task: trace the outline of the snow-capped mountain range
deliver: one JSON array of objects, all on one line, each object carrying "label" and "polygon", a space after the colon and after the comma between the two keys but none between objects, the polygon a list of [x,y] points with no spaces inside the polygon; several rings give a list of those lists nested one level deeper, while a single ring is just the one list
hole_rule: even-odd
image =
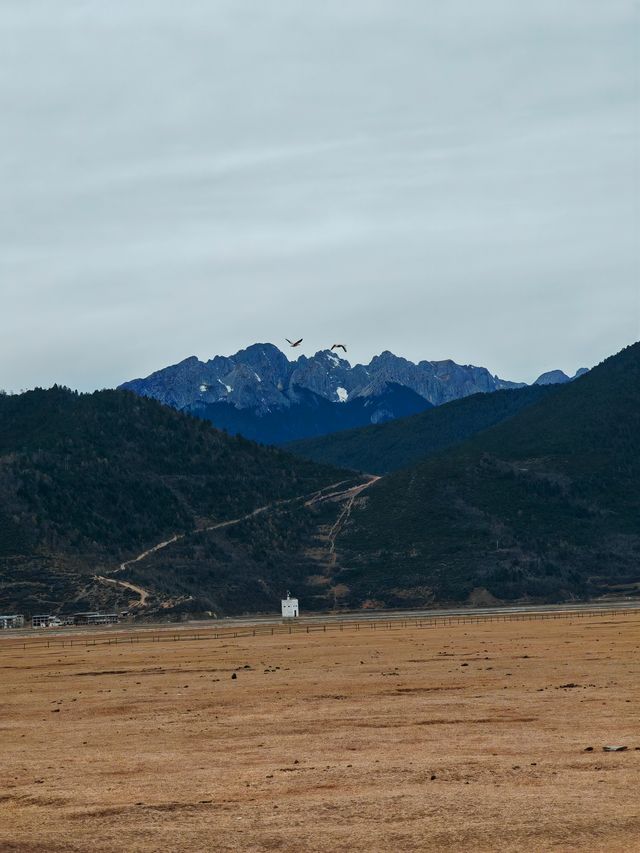
[{"label": "snow-capped mountain range", "polygon": [[296,389],[306,389],[334,403],[381,394],[390,382],[409,388],[434,405],[482,391],[487,392],[504,388],[521,387],[522,383],[509,382],[492,375],[486,368],[457,364],[452,361],[422,361],[417,364],[386,351],[372,359],[368,365],[353,365],[329,350],[321,351],[310,357],[303,355],[291,362],[282,351],[271,343],[253,345],[229,357],[217,356],[205,362],[192,356],[176,364],[157,371],[143,379],[135,379],[119,386],[145,396],[150,396],[179,409],[187,408],[196,403],[228,402],[240,409],[250,408],[260,413],[290,407],[295,400]]},{"label": "snow-capped mountain range", "polygon": [[[231,356],[216,356],[205,363],[194,356],[153,373],[148,377],[125,382],[119,387],[160,401],[177,409],[199,414],[219,426],[240,432],[251,438],[275,443],[399,417],[476,393],[522,387],[524,383],[510,382],[492,374],[484,367],[457,364],[451,360],[411,362],[386,350],[366,365],[350,363],[329,350],[320,351],[311,357],[302,355],[292,362],[277,346],[259,342]],[[540,383],[570,381],[562,371],[553,371],[538,378]],[[327,403],[340,404],[340,408],[326,407]],[[288,425],[283,433],[285,414]]]}]

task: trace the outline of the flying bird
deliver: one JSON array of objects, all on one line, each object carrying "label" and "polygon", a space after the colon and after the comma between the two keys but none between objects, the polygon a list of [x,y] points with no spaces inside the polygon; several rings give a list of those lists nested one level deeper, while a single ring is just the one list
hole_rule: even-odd
[{"label": "flying bird", "polygon": [[294,342],[288,339],[285,339],[290,345],[293,348],[297,347],[302,343],[303,339],[303,338],[300,339]]},{"label": "flying bird", "polygon": [[335,349],[340,348],[346,353],[347,353],[347,349],[345,345],[343,344],[333,344],[331,348],[332,352]]}]

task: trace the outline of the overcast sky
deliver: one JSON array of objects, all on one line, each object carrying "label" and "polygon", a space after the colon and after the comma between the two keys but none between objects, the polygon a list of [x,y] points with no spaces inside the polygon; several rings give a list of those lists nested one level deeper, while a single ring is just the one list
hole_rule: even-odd
[{"label": "overcast sky", "polygon": [[233,352],[253,342],[304,336],[307,353],[344,341],[355,364],[387,348],[414,360],[448,358],[484,366],[508,379],[530,381],[545,369],[590,366],[640,337],[639,3],[634,0],[321,0],[54,0],[0,0],[0,387],[15,390],[58,382],[82,389],[111,386],[195,354],[203,359]]}]

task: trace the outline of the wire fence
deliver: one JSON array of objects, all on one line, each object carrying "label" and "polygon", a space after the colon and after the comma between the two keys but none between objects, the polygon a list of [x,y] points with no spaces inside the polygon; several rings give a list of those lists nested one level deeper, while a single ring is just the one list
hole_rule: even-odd
[{"label": "wire fence", "polygon": [[294,621],[268,625],[204,628],[194,633],[187,629],[176,630],[169,627],[154,632],[144,628],[124,629],[114,636],[100,636],[76,635],[72,637],[29,638],[9,637],[0,641],[0,652],[33,649],[57,649],[94,646],[130,646],[136,644],[225,640],[269,636],[355,632],[377,632],[412,629],[430,629],[482,624],[577,619],[630,616],[640,617],[640,608],[618,608],[606,609],[598,608],[587,610],[511,613],[497,613],[465,615],[373,619],[369,618],[315,622]]}]

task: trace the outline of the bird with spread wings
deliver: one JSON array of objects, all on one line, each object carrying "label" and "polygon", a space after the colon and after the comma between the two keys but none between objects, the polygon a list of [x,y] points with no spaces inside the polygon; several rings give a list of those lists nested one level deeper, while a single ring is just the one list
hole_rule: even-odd
[{"label": "bird with spread wings", "polygon": [[298,339],[300,340],[295,341],[295,342],[288,339],[285,339],[290,345],[293,348],[297,347],[302,343],[303,339],[303,338]]},{"label": "bird with spread wings", "polygon": [[331,348],[332,352],[335,349],[341,348],[345,353],[347,353],[347,349],[345,345],[343,344],[333,344]]}]

